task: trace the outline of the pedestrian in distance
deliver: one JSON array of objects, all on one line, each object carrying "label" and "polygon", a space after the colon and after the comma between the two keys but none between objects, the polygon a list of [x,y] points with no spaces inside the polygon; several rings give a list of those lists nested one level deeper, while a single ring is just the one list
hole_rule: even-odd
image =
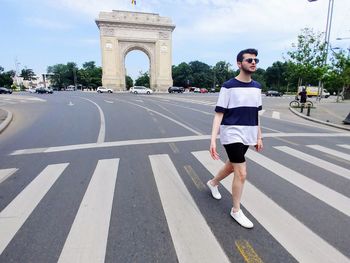
[{"label": "pedestrian in distance", "polygon": [[253,223],[246,217],[241,209],[240,204],[247,173],[245,157],[246,152],[250,146],[255,146],[257,151],[261,151],[263,147],[262,136],[258,112],[262,109],[261,88],[261,84],[256,81],[252,80],[251,75],[256,71],[259,60],[257,57],[258,53],[257,49],[246,49],[239,52],[237,56],[237,65],[240,71],[236,77],[229,80],[224,83],[221,88],[215,110],[212,128],[210,148],[211,157],[215,160],[219,160],[220,157],[217,151],[216,138],[219,132],[221,144],[225,147],[228,158],[224,166],[220,169],[215,177],[207,182],[207,184],[214,199],[221,199],[221,195],[218,189],[219,182],[234,172],[232,186],[232,199],[233,205],[230,214],[240,225],[246,228],[253,228]]},{"label": "pedestrian in distance", "polygon": [[306,88],[302,88],[302,90],[300,91],[298,95],[300,96],[300,101],[302,104],[306,103],[307,97],[307,95]]}]

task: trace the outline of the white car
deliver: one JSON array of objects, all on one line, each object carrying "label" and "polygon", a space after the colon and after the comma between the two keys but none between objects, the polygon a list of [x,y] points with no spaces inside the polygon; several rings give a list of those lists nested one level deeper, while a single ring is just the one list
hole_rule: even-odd
[{"label": "white car", "polygon": [[100,93],[113,93],[113,90],[112,89],[100,86],[100,87],[97,88],[97,92]]},{"label": "white car", "polygon": [[136,94],[140,93],[141,94],[149,94],[153,93],[153,90],[143,86],[135,86],[130,88],[130,92]]},{"label": "white car", "polygon": [[36,93],[36,88],[29,88],[28,91],[30,93]]}]

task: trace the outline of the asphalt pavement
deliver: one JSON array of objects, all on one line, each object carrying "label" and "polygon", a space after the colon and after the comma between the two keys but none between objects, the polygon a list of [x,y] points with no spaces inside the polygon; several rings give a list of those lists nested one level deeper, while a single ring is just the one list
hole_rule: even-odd
[{"label": "asphalt pavement", "polygon": [[[350,131],[350,124],[345,124],[344,121],[350,122],[350,104],[350,100],[346,100],[338,102],[336,102],[336,97],[332,97],[325,99],[321,99],[321,101],[314,102],[314,107],[310,109],[309,116],[307,109],[303,109],[302,113],[300,108],[290,108],[290,111],[302,118],[315,122],[330,126],[336,127]],[[12,119],[12,113],[6,110],[0,108],[0,134],[8,126]]]}]

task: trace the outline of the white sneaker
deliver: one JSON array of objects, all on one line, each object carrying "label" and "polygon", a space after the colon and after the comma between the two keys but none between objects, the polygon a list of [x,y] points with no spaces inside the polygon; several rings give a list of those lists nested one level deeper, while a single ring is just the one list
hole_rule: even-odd
[{"label": "white sneaker", "polygon": [[207,185],[211,191],[211,193],[214,199],[220,200],[221,199],[221,195],[218,190],[218,185],[214,186],[212,186],[211,182],[210,184],[211,180],[210,179],[207,183]]},{"label": "white sneaker", "polygon": [[230,214],[232,218],[236,220],[240,225],[246,228],[253,228],[254,225],[253,224],[244,214],[242,210],[240,210],[237,212],[233,212],[232,208]]}]

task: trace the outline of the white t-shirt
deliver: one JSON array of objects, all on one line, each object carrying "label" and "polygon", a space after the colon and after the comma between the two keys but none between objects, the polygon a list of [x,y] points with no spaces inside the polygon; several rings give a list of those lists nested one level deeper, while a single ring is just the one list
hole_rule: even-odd
[{"label": "white t-shirt", "polygon": [[243,143],[245,145],[257,145],[258,127],[259,123],[258,112],[262,109],[261,88],[260,83],[252,80],[250,83],[242,82],[232,77],[229,81],[225,82],[221,88],[215,111],[224,113],[224,115],[220,127],[220,140],[223,145],[239,142]]}]

